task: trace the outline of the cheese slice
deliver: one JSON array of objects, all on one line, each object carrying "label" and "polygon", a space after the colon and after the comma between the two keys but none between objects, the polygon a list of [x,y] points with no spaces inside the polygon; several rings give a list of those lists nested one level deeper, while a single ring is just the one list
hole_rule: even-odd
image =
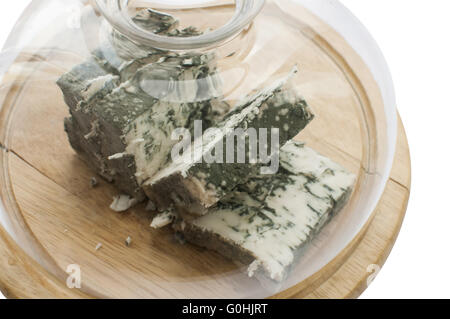
[{"label": "cheese slice", "polygon": [[187,241],[215,250],[227,257],[250,265],[248,272],[251,277],[260,271],[275,281],[282,281],[287,275],[289,270],[294,264],[299,252],[346,203],[352,191],[356,177],[337,164],[298,142],[288,142],[281,152],[281,164],[282,168],[278,174],[271,176],[261,176],[253,178],[246,184],[238,187],[235,192],[221,201],[204,216],[196,219],[179,221],[174,227],[184,235]]}]

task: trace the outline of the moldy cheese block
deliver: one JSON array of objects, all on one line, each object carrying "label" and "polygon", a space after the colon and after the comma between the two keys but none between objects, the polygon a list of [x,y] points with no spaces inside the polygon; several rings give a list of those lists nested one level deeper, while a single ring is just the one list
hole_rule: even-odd
[{"label": "moldy cheese block", "polygon": [[[248,178],[259,175],[261,171],[268,170],[267,174],[274,174],[278,168],[278,163],[272,163],[278,155],[279,148],[298,134],[314,117],[304,99],[297,95],[294,90],[286,86],[287,82],[298,72],[295,67],[288,76],[279,80],[271,86],[248,98],[232,110],[221,123],[217,124],[214,130],[207,130],[199,142],[195,141],[180,158],[175,160],[144,184],[144,189],[146,193],[162,211],[176,206],[180,212],[196,215],[202,215],[222,198],[234,190],[237,185],[245,183]],[[266,161],[261,161],[258,154],[251,159],[249,154],[250,146],[249,130],[253,130],[254,149],[266,147],[265,153]],[[273,140],[271,135],[273,128],[277,130],[278,137]],[[258,129],[265,129],[262,134],[258,133]],[[268,171],[271,164],[274,172]],[[229,143],[231,140],[232,150]]]},{"label": "moldy cheese block", "polygon": [[[221,120],[229,108],[228,104],[219,101],[221,84],[216,73],[213,54],[190,53],[181,54],[143,48],[135,48],[136,57],[132,57],[133,48],[131,42],[115,34],[116,41],[111,46],[105,45],[94,52],[92,57],[62,76],[57,82],[63,92],[65,100],[70,109],[71,117],[65,120],[65,128],[72,146],[96,172],[109,181],[114,183],[122,192],[140,200],[144,199],[145,195],[140,186],[141,182],[149,178],[167,163],[169,151],[174,142],[170,141],[171,131],[175,128],[182,127],[190,129],[195,119],[205,119],[205,129],[213,122]],[[142,24],[146,17],[151,19],[151,26],[159,25],[154,21],[161,21],[160,31],[184,35],[195,30],[173,32],[174,20],[165,15],[146,10],[136,16]]]},{"label": "moldy cheese block", "polygon": [[[200,56],[196,62],[192,62],[192,57],[174,55],[166,57],[159,62],[150,64],[139,69],[132,79],[122,83],[106,95],[98,93],[93,102],[79,103],[71,110],[72,118],[66,121],[66,128],[72,144],[102,176],[115,183],[118,188],[133,197],[144,198],[140,184],[152,176],[169,162],[171,148],[176,142],[171,139],[171,132],[180,127],[192,130],[194,119],[204,119],[206,128],[221,117],[228,106],[214,99],[197,101],[197,96],[216,90],[214,82],[205,80],[204,76],[209,74],[203,69],[209,62],[208,57]],[[195,82],[204,80],[200,85]],[[191,63],[186,66],[186,59]]]},{"label": "moldy cheese block", "polygon": [[337,164],[297,142],[289,142],[281,149],[281,168],[277,175],[253,177],[247,184],[239,186],[236,191],[218,203],[217,207],[211,209],[206,215],[193,220],[179,220],[174,226],[185,238],[188,242],[214,250],[231,259],[249,265],[248,272],[250,277],[260,272],[276,281],[283,281],[303,248],[322,228],[326,223],[342,209],[352,192],[356,177]]}]

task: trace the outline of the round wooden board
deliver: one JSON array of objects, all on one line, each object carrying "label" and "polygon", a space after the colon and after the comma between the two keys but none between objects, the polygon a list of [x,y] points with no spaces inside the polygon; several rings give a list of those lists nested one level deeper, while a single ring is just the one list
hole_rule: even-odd
[{"label": "round wooden board", "polygon": [[[293,288],[274,297],[279,298],[289,297],[294,298],[356,298],[366,289],[368,279],[373,273],[381,268],[388,256],[394,244],[401,227],[405,214],[409,197],[411,176],[409,151],[408,144],[404,129],[400,121],[397,150],[393,169],[384,193],[374,214],[373,219],[353,242],[336,258],[339,262],[333,261],[316,274],[300,287]],[[40,265],[29,257],[14,241],[6,232],[4,228],[0,227],[0,289],[7,298],[88,298],[91,297],[75,289],[68,289],[64,283],[49,273]]]},{"label": "round wooden board", "polygon": [[[17,223],[8,226],[22,232],[23,238],[14,238],[26,246],[21,248],[2,226],[0,230],[0,288],[8,298],[84,298],[99,297],[98,290],[104,284],[110,291],[125,290],[121,296],[146,296],[152,281],[139,277],[139,272],[155,272],[156,277],[169,275],[188,284],[184,289],[173,293],[155,284],[155,297],[180,297],[199,288],[212,291],[212,296],[219,298],[224,294],[232,295],[235,288],[226,275],[234,266],[216,254],[193,249],[183,249],[171,244],[168,252],[163,249],[168,243],[168,233],[148,234],[149,217],[137,211],[127,217],[112,214],[107,208],[115,190],[107,185],[91,192],[86,182],[93,174],[75,156],[61,130],[61,123],[68,112],[60,93],[54,84],[54,79],[66,70],[64,65],[73,65],[77,60],[66,61],[71,57],[53,52],[23,55],[12,72],[3,79],[13,84],[2,88],[5,98],[0,115],[0,140],[3,147],[0,165],[4,173],[0,175],[0,194],[7,211],[17,217]],[[359,170],[364,144],[354,138],[360,131],[356,114],[350,110],[356,109],[360,103],[368,108],[384,108],[381,94],[366,65],[341,36],[306,11],[297,11],[308,26],[302,29],[302,36],[296,35],[296,44],[303,47],[297,58],[305,63],[303,70],[306,79],[317,72],[334,76],[335,82],[328,83],[327,91],[334,87],[344,98],[331,102],[325,99],[308,99],[319,111],[317,119],[303,135],[308,144],[352,170]],[[401,121],[395,162],[383,196],[368,222],[348,246],[332,261],[313,275],[295,286],[272,297],[277,298],[356,298],[366,287],[369,276],[383,265],[394,243],[404,217],[409,196],[410,176],[410,163],[408,145]],[[67,288],[65,282],[67,274],[63,271],[68,264],[77,263],[80,259],[94,270],[88,274],[92,287],[83,287],[83,291]],[[131,230],[137,234],[133,249],[124,248],[123,241]],[[111,282],[112,270],[103,272],[103,267],[119,268],[117,273],[125,277]],[[51,75],[55,77],[41,81],[26,81],[31,72],[39,77]],[[127,291],[126,282],[133,280],[136,287],[144,287],[142,291]],[[94,246],[102,240],[109,245],[95,255]],[[27,68],[34,59],[39,68]],[[199,283],[195,280],[204,277],[212,280]],[[178,263],[178,259],[190,261],[191,265]],[[40,63],[47,59],[53,60],[53,64]],[[34,260],[24,251],[35,253]],[[135,268],[130,276],[130,263]],[[152,264],[152,258],[160,262]],[[339,129],[345,124],[346,130]],[[52,138],[52,143],[44,142]],[[74,258],[66,250],[72,251]],[[149,270],[148,265],[156,267]]]}]

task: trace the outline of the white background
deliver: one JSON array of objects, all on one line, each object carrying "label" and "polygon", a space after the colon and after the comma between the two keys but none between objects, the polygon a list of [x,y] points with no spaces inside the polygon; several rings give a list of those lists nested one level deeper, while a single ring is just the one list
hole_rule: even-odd
[{"label": "white background", "polygon": [[[406,128],[410,144],[413,170],[413,185],[410,202],[405,222],[397,242],[388,260],[376,279],[361,298],[450,298],[449,286],[450,282],[450,154],[449,150],[450,122],[450,2],[446,0],[341,0],[367,27],[380,46],[390,66],[396,88],[398,107]],[[0,3],[0,43],[4,43],[11,29],[25,7],[31,1],[27,0],[14,0]]]}]

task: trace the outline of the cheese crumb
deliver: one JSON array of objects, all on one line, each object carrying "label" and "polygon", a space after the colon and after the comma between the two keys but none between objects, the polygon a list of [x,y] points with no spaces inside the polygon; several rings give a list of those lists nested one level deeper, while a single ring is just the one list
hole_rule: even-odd
[{"label": "cheese crumb", "polygon": [[134,206],[138,203],[137,199],[131,198],[130,196],[126,195],[118,195],[113,198],[113,202],[110,206],[110,207],[113,211],[120,212],[124,212],[128,210],[130,208]]},{"label": "cheese crumb", "polygon": [[249,265],[248,270],[248,275],[250,278],[254,277],[255,274],[258,270],[261,264],[262,263],[258,260],[255,260]]},{"label": "cheese crumb", "polygon": [[172,223],[176,218],[176,214],[171,211],[166,211],[155,216],[150,226],[155,229],[163,228],[164,227]]},{"label": "cheese crumb", "polygon": [[93,189],[94,188],[97,186],[98,186],[98,179],[97,181],[96,177],[92,177],[90,181],[90,185]]},{"label": "cheese crumb", "polygon": [[103,243],[98,243],[95,249],[97,251],[101,249],[103,245],[101,244]]}]

